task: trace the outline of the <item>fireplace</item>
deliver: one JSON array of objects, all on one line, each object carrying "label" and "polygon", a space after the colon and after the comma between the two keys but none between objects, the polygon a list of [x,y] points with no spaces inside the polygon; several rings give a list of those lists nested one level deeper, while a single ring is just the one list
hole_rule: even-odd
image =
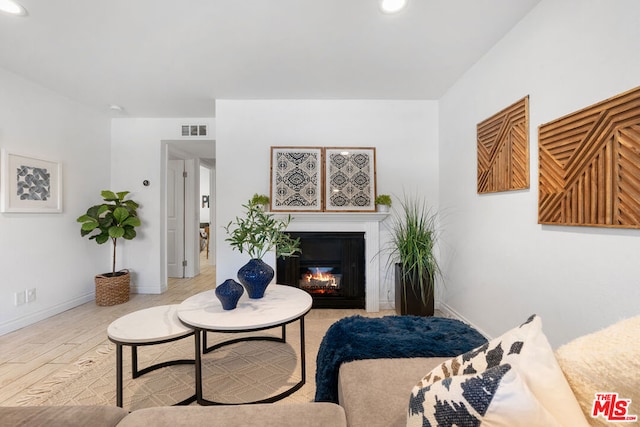
[{"label": "fireplace", "polygon": [[365,233],[361,232],[290,232],[291,237],[300,239],[302,252],[300,256],[277,260],[277,283],[294,286],[307,291],[313,297],[313,308],[365,308]]}]

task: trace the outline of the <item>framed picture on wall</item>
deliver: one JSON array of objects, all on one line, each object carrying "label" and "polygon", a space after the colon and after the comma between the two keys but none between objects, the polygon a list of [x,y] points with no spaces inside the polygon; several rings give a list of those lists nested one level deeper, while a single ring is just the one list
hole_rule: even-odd
[{"label": "framed picture on wall", "polygon": [[271,193],[270,197],[271,211],[322,211],[322,174],[323,152],[322,147],[271,147]]},{"label": "framed picture on wall", "polygon": [[3,149],[1,153],[0,211],[10,213],[57,213],[62,212],[62,169],[60,163],[11,153]]},{"label": "framed picture on wall", "polygon": [[375,211],[376,177],[376,169],[375,148],[369,147],[327,147],[325,151],[325,211],[351,211],[355,212],[370,211]]}]

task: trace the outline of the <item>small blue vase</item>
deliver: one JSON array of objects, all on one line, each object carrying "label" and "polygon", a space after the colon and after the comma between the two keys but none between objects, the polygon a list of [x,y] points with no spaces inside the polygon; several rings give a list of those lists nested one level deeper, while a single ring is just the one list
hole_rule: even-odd
[{"label": "small blue vase", "polygon": [[244,292],[244,287],[232,279],[227,279],[226,281],[219,285],[215,289],[215,295],[220,301],[224,310],[231,310],[235,309],[240,298]]},{"label": "small blue vase", "polygon": [[241,267],[237,274],[239,280],[247,291],[249,298],[254,299],[262,298],[267,287],[275,275],[272,267],[265,263],[260,259],[251,259],[248,263]]}]

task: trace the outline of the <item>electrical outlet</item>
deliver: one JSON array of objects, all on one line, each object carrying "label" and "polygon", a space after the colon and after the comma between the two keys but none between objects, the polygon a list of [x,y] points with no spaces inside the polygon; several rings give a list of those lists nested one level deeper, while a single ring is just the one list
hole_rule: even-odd
[{"label": "electrical outlet", "polygon": [[22,292],[18,292],[14,293],[14,305],[17,306],[24,305],[26,302],[26,292],[24,291],[20,291]]},{"label": "electrical outlet", "polygon": [[28,289],[25,291],[26,297],[26,301],[27,303],[34,302],[36,299],[36,288],[30,288],[32,289]]}]

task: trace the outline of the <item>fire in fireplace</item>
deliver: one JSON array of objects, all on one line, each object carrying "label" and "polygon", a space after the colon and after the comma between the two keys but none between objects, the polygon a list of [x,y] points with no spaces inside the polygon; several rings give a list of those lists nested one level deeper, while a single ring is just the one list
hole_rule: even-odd
[{"label": "fire in fireplace", "polygon": [[332,274],[333,268],[329,267],[309,267],[306,272],[302,274],[298,283],[299,287],[306,290],[312,294],[336,294],[341,289],[340,287],[342,275],[338,274]]},{"label": "fire in fireplace", "polygon": [[288,233],[294,238],[300,238],[302,254],[298,257],[293,257],[277,261],[277,282],[298,287],[305,290],[311,294],[314,308],[364,308],[365,302],[364,233],[344,232],[302,232],[300,233]]}]

